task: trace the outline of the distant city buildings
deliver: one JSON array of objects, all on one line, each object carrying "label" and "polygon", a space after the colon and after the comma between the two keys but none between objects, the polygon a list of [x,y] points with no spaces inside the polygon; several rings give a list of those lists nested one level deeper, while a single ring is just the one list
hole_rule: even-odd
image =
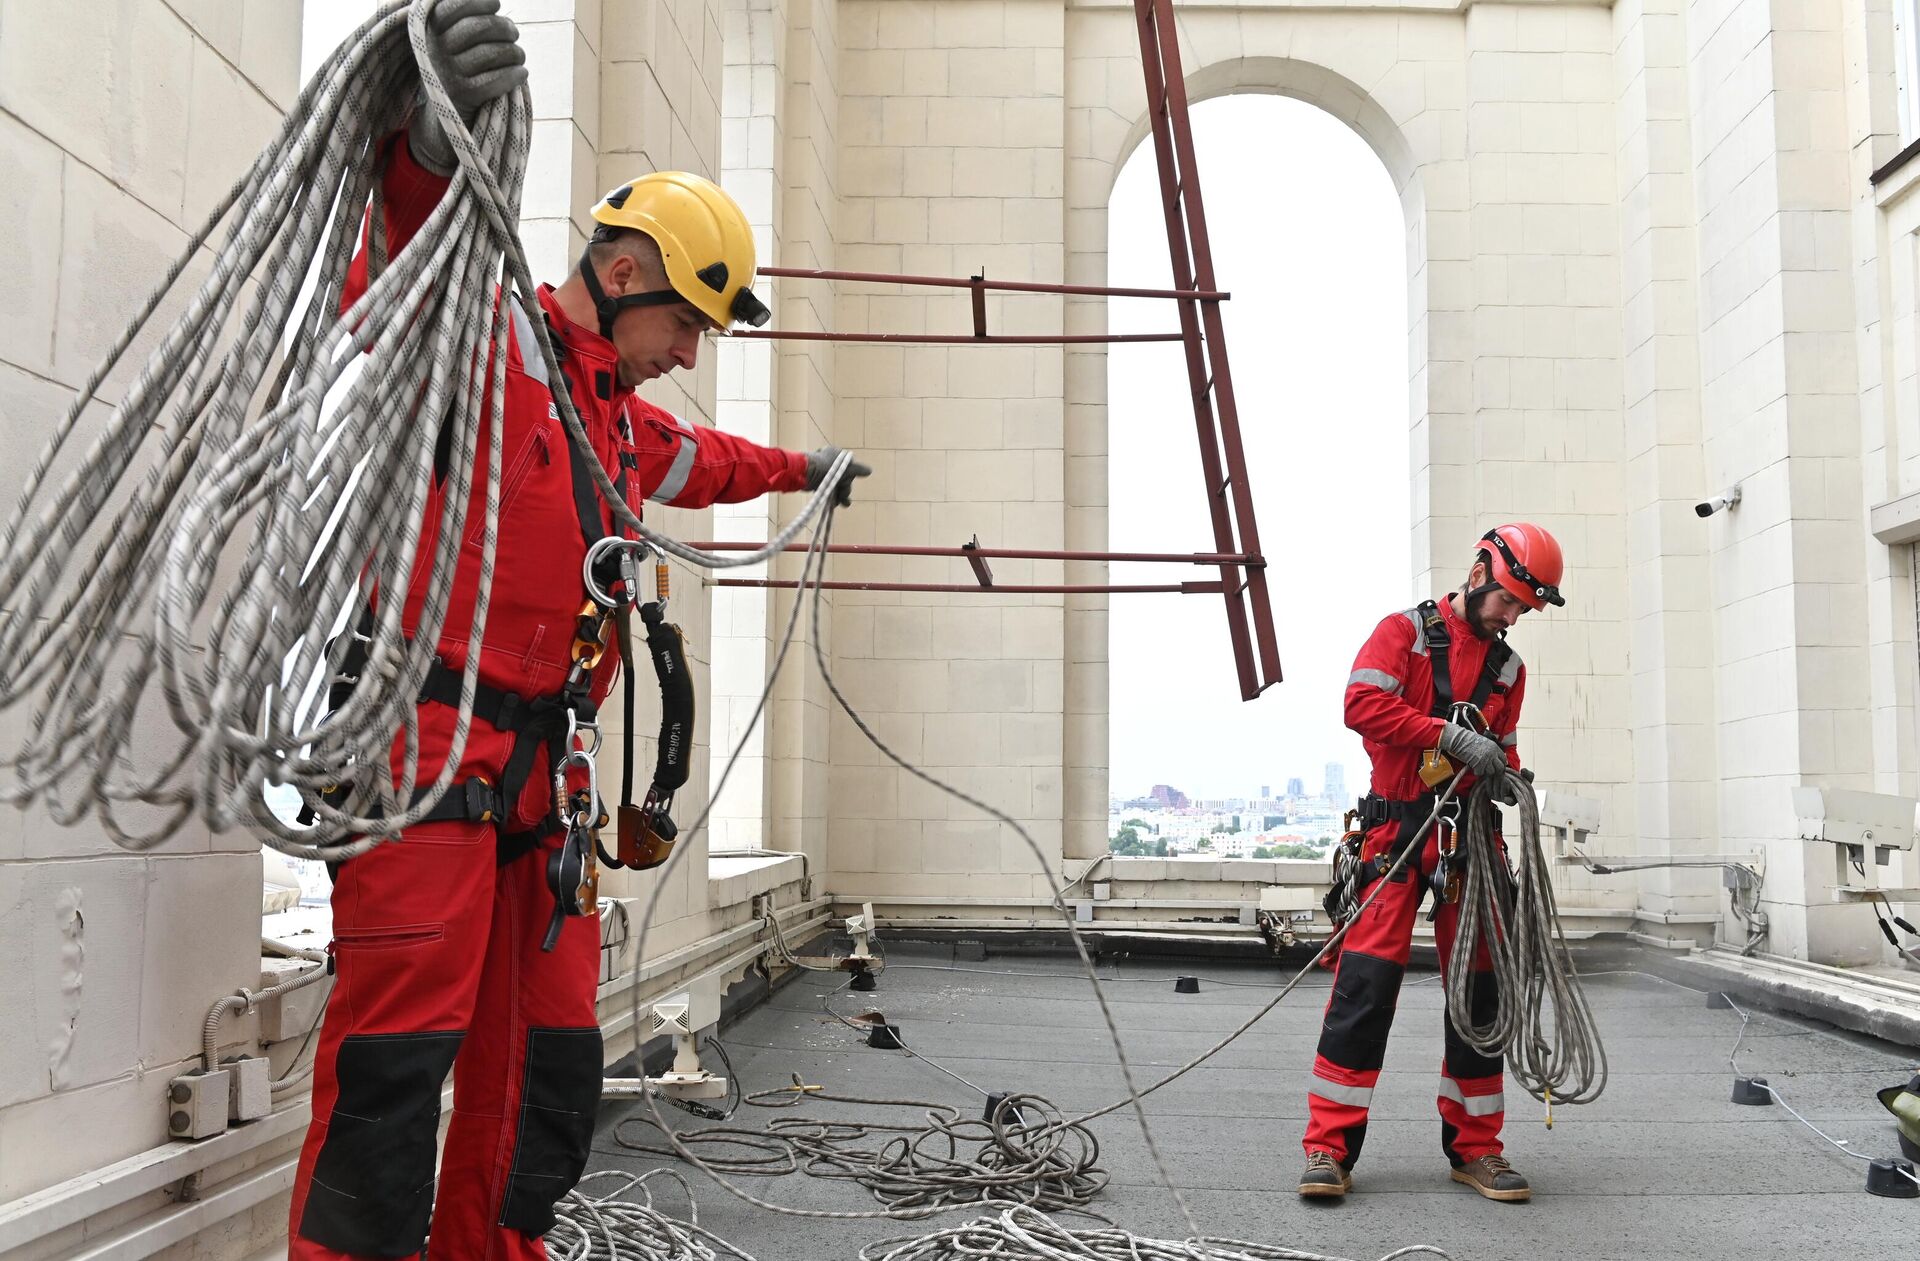
[{"label": "distant city buildings", "polygon": [[1156,784],[1147,796],[1109,800],[1109,840],[1119,855],[1206,858],[1278,858],[1301,859],[1324,857],[1328,844],[1341,832],[1335,807],[1305,795],[1303,780],[1291,777],[1285,797],[1271,797],[1271,785],[1261,785],[1261,799],[1225,798],[1194,799],[1169,784]]},{"label": "distant city buildings", "polygon": [[1344,804],[1348,794],[1344,765],[1337,762],[1326,763],[1324,774],[1324,788],[1323,795],[1329,804],[1339,805]]}]

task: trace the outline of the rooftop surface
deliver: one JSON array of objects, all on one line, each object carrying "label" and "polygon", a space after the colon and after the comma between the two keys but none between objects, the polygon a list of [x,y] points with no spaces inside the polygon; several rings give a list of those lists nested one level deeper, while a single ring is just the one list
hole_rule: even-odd
[{"label": "rooftop surface", "polygon": [[[1591,975],[1586,983],[1611,1063],[1610,1083],[1596,1104],[1558,1109],[1550,1132],[1539,1105],[1509,1083],[1506,1153],[1536,1187],[1532,1204],[1494,1204],[1449,1181],[1434,1100],[1444,995],[1435,973],[1413,970],[1407,978],[1353,1193],[1343,1204],[1305,1204],[1295,1196],[1310,1067],[1330,975],[1316,971],[1282,1005],[1210,1062],[1145,1100],[1154,1135],[1203,1230],[1218,1235],[1369,1261],[1410,1243],[1437,1244],[1458,1261],[1855,1257],[1909,1254],[1920,1229],[1920,1202],[1866,1195],[1866,1164],[1824,1143],[1781,1108],[1732,1105],[1729,1055],[1742,1031],[1742,1015],[1676,983],[1635,971]],[[849,1017],[877,1007],[912,1046],[983,1089],[1037,1092],[1074,1116],[1123,1096],[1122,1078],[1090,988],[1073,958],[1024,956],[969,963],[896,949],[875,993],[836,992],[844,977],[804,974],[721,1035],[736,1074],[748,1092],[787,1084],[794,1074],[839,1093],[946,1103],[977,1116],[982,1100],[973,1090],[902,1051],[873,1049],[822,1005]],[[1897,1155],[1895,1131],[1872,1091],[1907,1077],[1920,1053],[1778,1015],[1754,1011],[1737,1055],[1742,1074],[1764,1076],[1812,1122],[1874,1157]],[[1130,960],[1100,965],[1125,1043],[1143,1084],[1182,1064],[1247,1018],[1297,966]],[[960,1223],[964,1210],[923,1222],[796,1220],[750,1206],[694,1174],[700,1224],[763,1261],[855,1257],[862,1245]],[[1159,1183],[1130,1110],[1092,1122],[1112,1182],[1092,1206],[1136,1234],[1178,1238],[1187,1234],[1169,1191]],[[873,1210],[875,1201],[853,1182],[798,1175],[738,1178],[756,1196],[810,1209]],[[643,1170],[665,1162],[620,1147],[614,1130],[645,1103],[617,1102],[604,1107],[591,1169]],[[806,1116],[899,1120],[905,1113],[809,1100]],[[728,1124],[759,1128],[787,1113],[743,1107]],[[1175,994],[1173,976],[1200,973],[1201,993]],[[1099,1224],[1069,1213],[1059,1219],[1076,1230]],[[669,1111],[682,1130],[707,1123]],[[657,1139],[646,1127],[628,1125],[629,1138]],[[660,1207],[683,1213],[669,1193]]]}]

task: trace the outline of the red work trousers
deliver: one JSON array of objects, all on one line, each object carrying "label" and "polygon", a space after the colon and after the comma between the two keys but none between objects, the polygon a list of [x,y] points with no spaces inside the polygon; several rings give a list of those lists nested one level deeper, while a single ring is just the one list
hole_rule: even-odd
[{"label": "red work trousers", "polygon": [[[1395,880],[1369,886],[1361,896],[1380,890],[1344,938],[1335,980],[1325,1014],[1308,1097],[1309,1120],[1303,1145],[1308,1152],[1325,1151],[1350,1170],[1359,1157],[1410,950],[1412,932],[1426,878],[1438,861],[1439,837],[1434,834]],[[1502,1150],[1500,1134],[1504,1118],[1504,1074],[1502,1058],[1483,1054],[1463,1043],[1443,1009],[1445,1040],[1438,1095],[1442,1147],[1450,1163],[1457,1166]],[[1498,993],[1486,946],[1481,942],[1473,958],[1472,1012],[1477,1023],[1488,1020],[1497,1009]],[[1457,904],[1442,904],[1433,923],[1443,978],[1453,946],[1458,917]],[[1400,826],[1388,824],[1369,834],[1362,853],[1367,859],[1388,850]]]},{"label": "red work trousers", "polygon": [[[422,825],[338,867],[332,897],[336,978],[319,1037],[311,1126],[302,1150],[291,1207],[288,1261],[422,1256],[430,1223],[434,1261],[520,1261],[544,1257],[553,1204],[575,1184],[585,1165],[602,1082],[601,1038],[594,1007],[600,960],[598,917],[568,918],[551,953],[539,950],[554,905],[545,882],[546,847],[496,865],[497,834],[491,823],[439,822]],[[509,742],[477,720],[462,772],[497,775]],[[436,1191],[435,1152],[443,1083],[450,1066],[454,1074],[453,1111]]]}]

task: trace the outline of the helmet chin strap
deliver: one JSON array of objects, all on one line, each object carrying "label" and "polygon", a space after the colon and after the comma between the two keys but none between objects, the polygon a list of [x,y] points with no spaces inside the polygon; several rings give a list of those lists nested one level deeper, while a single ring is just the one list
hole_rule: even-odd
[{"label": "helmet chin strap", "polygon": [[639,307],[671,305],[685,301],[676,291],[670,289],[609,297],[601,286],[591,262],[591,248],[583,252],[577,269],[594,305],[599,322],[599,330],[602,337],[611,340],[615,321],[622,310]]},{"label": "helmet chin strap", "polygon": [[1480,608],[1487,596],[1502,588],[1498,582],[1490,581],[1477,588],[1466,585],[1462,587],[1464,619],[1477,637],[1484,640],[1498,638],[1501,632],[1488,632],[1478,614]]}]

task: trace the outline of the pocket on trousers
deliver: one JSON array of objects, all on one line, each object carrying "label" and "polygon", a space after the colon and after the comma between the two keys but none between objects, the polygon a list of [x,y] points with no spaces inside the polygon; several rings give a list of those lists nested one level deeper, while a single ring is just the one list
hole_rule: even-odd
[{"label": "pocket on trousers", "polygon": [[514,1156],[498,1224],[538,1238],[554,1225],[553,1205],[574,1187],[586,1166],[602,1085],[603,1070],[601,1033],[597,1026],[574,1028],[537,1028],[529,1029]]},{"label": "pocket on trousers", "polygon": [[425,1245],[433,1201],[437,1134],[442,1086],[463,1038],[464,1031],[349,1036],[342,1041],[334,1069],[339,1091],[316,1162],[298,1232],[302,1237],[348,1254],[389,1258],[417,1256]]},{"label": "pocket on trousers", "polygon": [[[333,938],[334,946],[355,949],[392,949],[425,944],[442,940],[445,933],[445,922],[408,925],[370,927],[338,931]],[[368,1035],[403,1037],[422,1036],[421,1035]]]}]

